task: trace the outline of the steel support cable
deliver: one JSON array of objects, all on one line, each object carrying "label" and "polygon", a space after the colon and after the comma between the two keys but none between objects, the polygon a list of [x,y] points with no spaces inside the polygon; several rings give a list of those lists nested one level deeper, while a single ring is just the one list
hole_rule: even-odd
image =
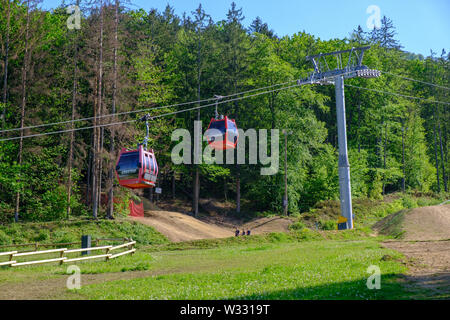
[{"label": "steel support cable", "polygon": [[[161,109],[171,108],[181,106],[204,102],[214,100],[216,100],[215,96],[210,98],[205,99],[198,101],[198,100],[176,104],[156,107],[134,110],[117,113],[112,114],[100,115],[96,117],[89,117],[77,119],[43,124],[31,126],[20,128],[14,128],[10,129],[0,130],[0,134],[1,133],[16,131],[21,131],[29,129],[39,128],[58,125],[71,123],[76,122],[102,119],[102,118],[119,116],[136,113],[145,112]],[[298,80],[291,80],[286,82],[272,85],[264,87],[257,88],[225,96],[221,99],[224,99],[256,91],[284,85]]]},{"label": "steel support cable", "polygon": [[[71,129],[61,130],[44,133],[33,134],[20,137],[21,136],[0,139],[0,141],[7,141],[16,140],[22,138],[28,138],[70,132],[96,128],[99,127],[105,127],[135,122],[139,119],[135,119],[131,120],[117,122],[104,124]],[[361,87],[348,84],[345,84],[345,86],[381,93],[394,95],[412,99],[416,99],[432,103],[439,103],[449,105],[450,103],[417,97],[391,92],[369,88]],[[253,97],[269,93],[288,89],[305,84],[311,84],[311,80],[305,80],[294,85],[275,89],[237,98],[219,101],[218,104],[221,104],[244,99]],[[154,116],[150,116],[150,120],[167,116],[181,113],[204,108],[216,105],[216,102],[209,104],[190,108],[176,111]],[[279,86],[293,81],[283,83],[242,92],[227,96],[225,98],[267,88]],[[143,109],[141,110],[135,110],[126,113],[132,113],[144,112],[149,109]],[[208,101],[216,98],[201,100],[203,101]],[[192,103],[183,103],[187,105]],[[330,76],[330,80],[334,79]],[[199,101],[195,101],[196,104]],[[182,103],[177,105],[183,105]],[[162,106],[157,108],[163,108]],[[154,108],[150,110],[156,109]]]},{"label": "steel support cable", "polygon": [[450,103],[437,100],[432,100],[424,98],[406,95],[394,92],[392,92],[381,90],[369,88],[357,86],[348,84],[344,84],[345,86],[355,88],[371,91],[384,94],[388,94],[398,96],[407,98],[420,100],[431,103],[438,103],[448,105],[450,105]]},{"label": "steel support cable", "polygon": [[[70,132],[96,128],[103,127],[113,126],[115,125],[126,124],[139,121],[139,119],[130,120],[110,123],[105,124],[82,127],[78,128],[61,130],[50,132],[33,134],[29,135],[6,138],[0,139],[0,141],[9,141],[13,140],[43,136],[55,134],[60,134]],[[299,86],[299,84],[295,84],[290,86],[279,88],[250,95],[236,98],[229,99],[225,101],[221,101],[217,102],[219,104],[245,99],[269,93],[288,89]],[[171,112],[159,115],[151,116],[148,118],[151,120],[163,117],[177,114],[190,111],[204,108],[216,105],[216,102],[209,104],[190,108]],[[310,82],[305,82],[304,84]],[[143,112],[142,110],[139,112]]]},{"label": "steel support cable", "polygon": [[450,90],[450,87],[447,87],[439,85],[429,82],[424,81],[411,78],[405,76],[399,75],[389,72],[383,71],[379,71],[382,73],[397,77],[407,80],[424,84],[440,88],[448,90]]}]

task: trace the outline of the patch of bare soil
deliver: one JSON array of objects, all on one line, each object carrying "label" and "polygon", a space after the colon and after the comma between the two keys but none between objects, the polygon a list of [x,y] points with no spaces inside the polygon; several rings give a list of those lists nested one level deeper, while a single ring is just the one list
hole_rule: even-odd
[{"label": "patch of bare soil", "polygon": [[410,211],[402,211],[389,216],[379,222],[375,226],[375,230],[394,235],[401,234],[402,241],[389,241],[382,243],[385,247],[396,250],[404,254],[407,259],[406,264],[410,270],[405,277],[407,285],[413,289],[418,288],[431,291],[433,298],[439,298],[450,299],[450,205],[439,205],[417,208]]},{"label": "patch of bare soil", "polygon": [[243,228],[246,230],[250,229],[252,234],[260,234],[274,232],[289,232],[289,226],[292,222],[290,219],[282,217],[276,216],[274,217],[269,217],[259,218],[251,221],[243,225]]},{"label": "patch of bare soil", "polygon": [[222,238],[230,237],[234,235],[233,230],[228,228],[218,226],[213,224],[209,224],[188,215],[176,212],[168,211],[158,211],[145,211],[145,217],[142,218],[138,217],[131,217],[129,218],[142,223],[154,227],[159,232],[167,236],[170,241],[177,242],[201,239]]},{"label": "patch of bare soil", "polygon": [[450,299],[450,240],[445,241],[419,241],[415,242],[401,241],[390,241],[382,243],[385,247],[396,250],[404,254],[407,259],[406,264],[410,270],[405,277],[408,286],[412,289],[419,288],[431,291],[434,298]]},{"label": "patch of bare soil", "polygon": [[388,216],[378,222],[374,226],[374,230],[381,234],[390,235],[401,238],[402,240],[421,241],[444,240],[450,240],[450,204],[446,205],[440,205],[416,208],[411,210],[403,210]]},{"label": "patch of bare soil", "polygon": [[406,240],[445,240],[450,239],[450,204],[448,205],[440,205],[417,208],[406,214],[403,223],[403,229],[405,232],[403,239]]},{"label": "patch of bare soil", "polygon": [[141,218],[134,217],[129,219],[131,219],[153,227],[159,232],[167,236],[170,241],[177,242],[204,239],[234,237],[236,228],[240,230],[250,230],[252,234],[260,234],[274,232],[285,232],[289,231],[289,226],[292,222],[290,219],[281,217],[271,217],[257,218],[245,223],[240,219],[228,213],[234,210],[234,204],[230,202],[226,202],[213,199],[199,199],[199,205],[202,212],[196,219],[192,216],[190,204],[185,201],[179,200],[166,200],[155,205],[143,197],[145,217]]}]

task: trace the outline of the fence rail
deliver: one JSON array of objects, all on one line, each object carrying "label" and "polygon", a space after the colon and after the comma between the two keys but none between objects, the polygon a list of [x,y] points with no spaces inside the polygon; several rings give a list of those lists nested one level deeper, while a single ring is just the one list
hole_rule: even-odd
[{"label": "fence rail", "polygon": [[118,249],[125,247],[129,247],[135,245],[136,243],[136,241],[130,241],[132,242],[121,244],[123,245],[118,245],[111,248],[110,251]]},{"label": "fence rail", "polygon": [[126,251],[113,255],[110,256],[110,260],[111,259],[127,254],[135,254],[133,253],[137,250],[136,249],[132,249],[127,251]]},{"label": "fence rail", "polygon": [[[63,247],[75,245],[80,245],[83,243],[80,241],[78,242],[54,243],[42,243],[36,242],[36,243],[14,244],[2,245],[1,244],[0,249],[9,248],[31,247],[34,247],[35,251],[37,251],[39,247],[59,247],[63,246]],[[92,241],[97,247],[100,242],[105,241],[117,241],[128,242],[132,240],[128,238],[98,238],[96,239],[92,239]]]},{"label": "fence rail", "polygon": [[27,252],[17,253],[13,254],[13,257],[27,256],[40,254],[44,254],[60,252],[60,253],[68,250],[66,249],[68,248],[63,248],[62,249],[40,250],[42,251]]},{"label": "fence rail", "polygon": [[[46,263],[55,262],[59,262],[59,264],[96,259],[105,258],[106,261],[128,254],[133,255],[136,251],[135,247],[136,242],[131,239],[125,239],[129,241],[123,244],[115,246],[110,245],[97,247],[92,247],[76,249],[69,249],[65,248],[25,252],[12,251],[6,252],[0,252],[0,256],[9,256],[9,261],[0,262],[0,266],[9,266],[14,267]],[[59,253],[61,257],[55,258],[29,261],[17,262],[17,257],[22,257],[46,254],[52,254],[54,253]],[[105,249],[105,253],[91,256],[70,258],[66,256],[67,254],[78,253],[89,251],[100,251]],[[110,252],[122,248],[127,248],[128,250],[115,254],[111,254]]]}]

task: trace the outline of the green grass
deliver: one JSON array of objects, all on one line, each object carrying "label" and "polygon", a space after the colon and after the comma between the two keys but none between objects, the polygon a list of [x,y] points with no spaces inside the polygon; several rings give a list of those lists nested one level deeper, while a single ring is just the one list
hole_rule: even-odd
[{"label": "green grass", "polygon": [[[420,194],[412,192],[408,193],[396,193],[387,195],[384,199],[377,200],[365,198],[357,198],[353,199],[353,212],[355,217],[354,224],[355,228],[369,228],[384,217],[405,209],[412,209],[418,207],[429,206],[439,204],[448,198],[448,194]],[[336,227],[336,223],[340,213],[340,204],[338,200],[327,200],[318,203],[314,208],[307,212],[298,215],[294,225],[305,225],[311,228],[316,228],[324,230],[330,230]]]},{"label": "green grass", "polygon": [[[46,243],[80,241],[81,234],[89,234],[96,238],[114,238],[131,237],[138,241],[138,252],[132,256],[125,256],[109,261],[89,261],[77,263],[84,275],[95,276],[102,273],[106,280],[96,284],[84,284],[79,291],[61,291],[54,298],[63,299],[400,299],[433,297],[433,293],[422,291],[410,291],[402,284],[401,275],[407,271],[403,262],[404,256],[394,251],[380,247],[379,242],[387,237],[370,237],[372,222],[404,208],[435,204],[438,200],[431,198],[404,196],[397,196],[384,203],[356,204],[356,229],[339,231],[326,231],[304,228],[312,221],[299,220],[289,233],[276,233],[219,239],[199,240],[172,244],[163,236],[150,227],[124,220],[106,221],[81,220],[65,222],[29,223],[0,226],[0,244],[34,242]],[[30,282],[66,277],[67,265],[39,265],[15,268],[0,267],[0,286],[19,284],[25,287]],[[378,265],[382,271],[381,290],[368,290],[365,284],[369,275],[366,270],[371,265]],[[332,228],[331,217],[323,213],[335,211],[328,209],[329,202],[308,216],[317,220],[324,229]],[[402,217],[398,214],[389,225],[395,231],[396,221]],[[121,274],[127,276],[127,280],[110,280]]]},{"label": "green grass", "polygon": [[[201,240],[183,243],[154,246],[141,246],[135,255],[122,257],[109,261],[89,261],[77,263],[82,273],[82,290],[71,291],[62,288],[54,298],[63,299],[402,299],[432,297],[429,292],[411,291],[402,284],[401,277],[407,270],[403,262],[404,258],[400,253],[381,247],[379,243],[382,238],[367,237],[354,230],[339,232],[302,231],[285,234],[271,234],[263,236],[237,237],[225,239]],[[54,278],[66,277],[67,265],[40,265],[24,267],[0,269],[0,286],[23,283],[25,290],[27,282],[42,281]],[[371,265],[378,265],[381,270],[381,290],[368,290],[366,284],[368,275],[367,268]],[[83,284],[83,275],[105,274],[106,279],[102,283],[90,284]],[[108,280],[108,275],[127,275],[127,280]]]},{"label": "green grass", "polygon": [[[357,241],[314,241],[291,243],[270,243],[255,245],[247,244],[222,248],[151,252],[150,271],[154,274],[147,277],[128,280],[121,280],[84,286],[78,291],[67,293],[65,298],[78,299],[396,299],[410,297],[413,293],[407,292],[397,280],[399,275],[407,270],[400,262],[402,256],[396,252],[380,247],[376,240],[361,240]],[[378,265],[382,273],[382,286],[380,290],[368,290],[365,284],[369,275],[366,271],[370,265]],[[393,259],[382,259],[386,255],[390,255]]]},{"label": "green grass", "polygon": [[385,235],[390,236],[396,239],[402,238],[405,232],[402,228],[402,226],[405,216],[410,210],[406,209],[398,212],[383,219],[373,226],[377,229],[379,233]]},{"label": "green grass", "polygon": [[[167,243],[168,239],[151,227],[136,222],[123,219],[117,219],[113,221],[107,220],[80,220],[51,222],[33,223],[21,223],[6,225],[0,225],[0,245],[4,245],[26,243],[33,243],[38,242],[43,244],[52,243],[81,242],[81,235],[91,235],[93,239],[102,238],[132,238],[142,245]],[[3,249],[7,251],[12,249]]]}]

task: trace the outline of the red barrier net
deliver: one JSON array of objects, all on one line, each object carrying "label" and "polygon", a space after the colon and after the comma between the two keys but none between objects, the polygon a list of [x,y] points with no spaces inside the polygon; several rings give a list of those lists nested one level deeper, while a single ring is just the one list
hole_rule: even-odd
[{"label": "red barrier net", "polygon": [[144,217],[144,210],[142,201],[140,204],[135,204],[133,200],[129,200],[129,204],[130,216],[140,217]]}]

